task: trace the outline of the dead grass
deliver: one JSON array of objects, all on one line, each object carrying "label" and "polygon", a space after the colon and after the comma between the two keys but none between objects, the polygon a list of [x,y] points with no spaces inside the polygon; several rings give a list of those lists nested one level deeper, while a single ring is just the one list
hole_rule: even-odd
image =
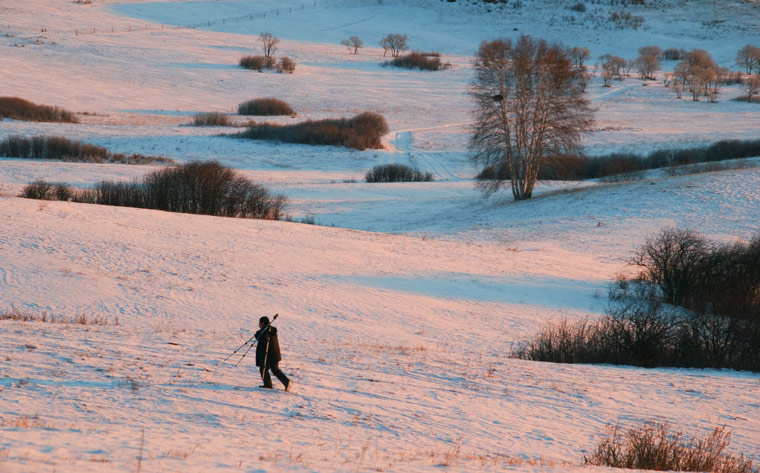
[{"label": "dead grass", "polygon": [[4,419],[0,420],[0,427],[7,428],[23,429],[42,428],[53,428],[52,424],[43,420],[37,416],[23,416],[13,419]]},{"label": "dead grass", "polygon": [[35,322],[68,324],[106,326],[110,325],[119,326],[120,322],[118,317],[112,318],[105,315],[90,315],[83,313],[78,313],[71,317],[52,314],[45,311],[39,312],[31,312],[25,311],[12,307],[11,309],[0,313],[0,320],[7,320],[21,322]]},{"label": "dead grass", "polygon": [[191,125],[196,126],[225,126],[223,127],[233,126],[231,119],[228,115],[222,112],[207,112],[205,113],[199,113],[194,115]]},{"label": "dead grass", "polygon": [[583,458],[585,464],[618,468],[655,470],[660,471],[703,471],[725,473],[758,473],[758,469],[753,467],[753,462],[742,455],[738,457],[725,452],[730,443],[731,431],[727,430],[726,425],[715,427],[711,432],[703,437],[689,437],[681,431],[675,431],[666,423],[648,422],[641,426],[622,431],[618,425],[609,427],[594,450]]}]

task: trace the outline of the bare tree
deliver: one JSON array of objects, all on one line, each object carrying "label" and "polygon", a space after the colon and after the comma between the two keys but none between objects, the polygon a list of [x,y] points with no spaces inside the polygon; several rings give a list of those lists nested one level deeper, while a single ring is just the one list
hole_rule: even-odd
[{"label": "bare tree", "polygon": [[648,79],[653,80],[655,79],[654,75],[660,68],[659,56],[652,54],[640,54],[638,58],[633,62],[639,74],[640,79],[644,80]]},{"label": "bare tree", "polygon": [[351,54],[357,55],[359,49],[363,47],[363,41],[357,36],[352,36],[347,39],[342,40],[340,44],[346,47]]},{"label": "bare tree", "polygon": [[398,57],[401,51],[408,50],[407,41],[407,35],[395,34],[388,34],[387,36],[381,39],[380,44],[384,49],[384,57],[389,50],[393,57]]},{"label": "bare tree", "polygon": [[748,102],[752,103],[752,96],[758,94],[760,91],[760,75],[756,74],[751,76],[746,80],[747,94],[747,98]]},{"label": "bare tree", "polygon": [[640,56],[655,56],[659,59],[661,58],[663,53],[661,48],[657,46],[642,46],[638,51]]},{"label": "bare tree", "polygon": [[714,84],[712,91],[713,94],[717,94],[718,66],[707,51],[700,49],[694,49],[685,54],[683,60],[676,65],[673,72],[674,76],[682,85],[685,90],[687,88],[692,94],[693,101],[698,101],[701,95],[709,95],[710,91],[710,86]]},{"label": "bare tree", "polygon": [[737,65],[745,68],[747,74],[752,74],[752,71],[760,67],[760,48],[747,44],[738,51],[736,58]]},{"label": "bare tree", "polygon": [[262,40],[264,55],[265,57],[269,58],[273,57],[274,53],[276,50],[276,46],[280,41],[280,39],[270,33],[267,32],[259,34],[259,38],[261,42]]},{"label": "bare tree", "polygon": [[588,48],[578,47],[573,47],[570,52],[571,57],[575,66],[580,68],[584,68],[584,62],[590,58],[590,51]]},{"label": "bare tree", "polygon": [[[579,68],[573,66],[569,50],[562,46],[523,35],[514,44],[510,38],[482,42],[474,60],[475,76],[471,86],[471,93],[476,102],[474,132],[470,144],[473,162],[508,172],[514,200],[523,200],[531,197],[540,169],[550,160],[577,152],[580,146],[580,137],[593,125],[593,114],[589,100],[582,95],[583,78]],[[505,185],[505,178],[499,178],[482,186],[489,193]]]},{"label": "bare tree", "polygon": [[624,58],[607,54],[606,54],[600,57],[601,62],[602,76],[605,87],[609,87],[612,79],[615,78],[622,79],[621,69],[627,66],[627,62]]}]

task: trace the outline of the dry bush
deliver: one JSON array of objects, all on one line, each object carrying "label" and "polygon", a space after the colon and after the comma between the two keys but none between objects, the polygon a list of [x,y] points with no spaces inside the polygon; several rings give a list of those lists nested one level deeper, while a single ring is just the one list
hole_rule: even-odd
[{"label": "dry bush", "polygon": [[372,170],[368,171],[365,176],[366,182],[371,183],[406,182],[428,182],[434,179],[432,173],[425,173],[402,164],[389,164],[387,165],[375,166]]},{"label": "dry bush", "polygon": [[618,11],[612,11],[609,16],[609,20],[616,25],[619,29],[623,29],[630,28],[636,30],[642,25],[644,21],[644,17],[637,15],[633,15],[629,12],[624,10]]},{"label": "dry bush", "polygon": [[52,200],[67,201],[72,199],[74,195],[74,191],[68,186],[64,184],[53,184],[42,180],[38,180],[24,187],[20,196],[23,198],[43,200]]},{"label": "dry bush", "polygon": [[740,370],[760,371],[760,234],[747,243],[721,244],[710,243],[691,231],[668,228],[646,242],[635,254],[630,262],[640,268],[640,274],[633,280],[619,279],[610,292],[610,304],[604,316],[597,321],[587,322],[549,324],[530,340],[519,345],[512,356],[529,360],[571,363],[610,363],[650,367],[661,366],[730,368]]},{"label": "dry bush", "polygon": [[204,113],[199,113],[194,115],[192,126],[233,126],[232,122],[230,118],[227,114],[220,112],[208,112]]},{"label": "dry bush", "polygon": [[268,140],[315,145],[328,145],[341,146],[363,150],[369,148],[378,149],[382,148],[381,137],[388,132],[388,126],[383,116],[375,113],[365,112],[352,118],[311,120],[291,125],[279,125],[267,123],[255,124],[246,131],[236,135],[243,138]]},{"label": "dry bush", "polygon": [[264,56],[260,56],[248,55],[240,59],[239,65],[244,68],[261,72],[268,67],[270,63],[269,59]]},{"label": "dry bush", "polygon": [[288,103],[282,100],[274,98],[258,98],[256,99],[249,100],[238,105],[238,114],[243,115],[266,116],[294,116],[297,114]]},{"label": "dry bush", "polygon": [[390,61],[384,63],[385,66],[392,66],[401,68],[427,70],[428,71],[437,71],[450,68],[452,64],[448,63],[442,63],[440,57],[440,53],[434,52],[423,52],[415,51],[395,58]]},{"label": "dry bush", "polygon": [[277,71],[281,73],[285,72],[292,74],[296,68],[296,64],[294,60],[288,57],[282,57],[277,63]]},{"label": "dry bush", "polygon": [[41,159],[58,160],[74,162],[93,162],[102,163],[107,162],[129,164],[147,164],[155,162],[173,162],[167,158],[147,156],[137,154],[127,155],[116,153],[111,153],[105,148],[82,142],[56,136],[40,136],[29,138],[18,136],[10,136],[0,142],[0,157],[8,157],[24,159]]},{"label": "dry bush", "polygon": [[56,107],[45,105],[38,105],[18,97],[10,97],[4,96],[0,98],[0,119],[9,118],[17,120],[45,122],[61,122],[78,123],[78,119],[70,112],[60,107]]},{"label": "dry bush", "polygon": [[153,209],[173,212],[247,218],[272,219],[277,220],[282,217],[286,201],[285,197],[280,195],[272,196],[266,188],[243,177],[214,161],[210,161],[165,168],[146,175],[141,182],[100,182],[94,189],[77,192],[72,200],[79,202]]},{"label": "dry bush", "polygon": [[73,317],[57,316],[44,311],[39,313],[29,312],[12,307],[11,309],[0,313],[0,320],[8,320],[24,322],[36,322],[65,324],[94,325],[119,325],[119,318],[117,317],[112,319],[105,315],[96,316],[82,313],[78,313]]},{"label": "dry bush", "polygon": [[682,431],[673,431],[667,423],[647,422],[643,426],[622,431],[619,426],[609,427],[594,451],[583,458],[585,464],[618,468],[664,471],[690,471],[732,473],[757,473],[759,469],[753,468],[753,461],[742,456],[734,456],[724,452],[730,444],[731,432],[727,430],[725,425],[714,428],[711,433],[702,438],[685,436]]},{"label": "dry bush", "polygon": [[18,136],[10,136],[0,142],[0,156],[27,159],[46,159],[70,161],[101,162],[106,162],[109,151],[105,148],[56,136],[39,136],[31,138],[26,138]]}]

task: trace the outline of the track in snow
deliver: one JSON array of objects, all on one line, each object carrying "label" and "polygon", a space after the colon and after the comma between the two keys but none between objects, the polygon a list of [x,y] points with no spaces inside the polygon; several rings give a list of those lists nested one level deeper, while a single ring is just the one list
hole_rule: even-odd
[{"label": "track in snow", "polygon": [[395,133],[394,138],[391,144],[395,147],[398,152],[407,153],[412,164],[420,163],[422,166],[416,166],[424,170],[428,170],[434,174],[439,180],[455,181],[459,181],[463,180],[448,169],[446,165],[437,157],[432,153],[426,152],[414,147],[413,145],[412,130],[402,130]]}]

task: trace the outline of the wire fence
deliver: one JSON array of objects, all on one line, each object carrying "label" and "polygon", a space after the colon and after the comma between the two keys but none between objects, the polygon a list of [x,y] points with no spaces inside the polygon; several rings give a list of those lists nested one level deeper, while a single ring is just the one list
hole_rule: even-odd
[{"label": "wire fence", "polygon": [[[275,17],[280,15],[312,9],[328,4],[332,0],[312,0],[297,6],[286,7],[254,12],[238,16],[190,23],[165,23],[161,24],[153,23],[145,23],[140,25],[130,24],[123,24],[116,26],[91,26],[69,29],[56,29],[45,27],[34,30],[42,33],[71,34],[76,36],[85,35],[110,34],[135,32],[208,28],[215,26],[245,22]],[[7,25],[8,31],[19,30],[11,25]]]}]

